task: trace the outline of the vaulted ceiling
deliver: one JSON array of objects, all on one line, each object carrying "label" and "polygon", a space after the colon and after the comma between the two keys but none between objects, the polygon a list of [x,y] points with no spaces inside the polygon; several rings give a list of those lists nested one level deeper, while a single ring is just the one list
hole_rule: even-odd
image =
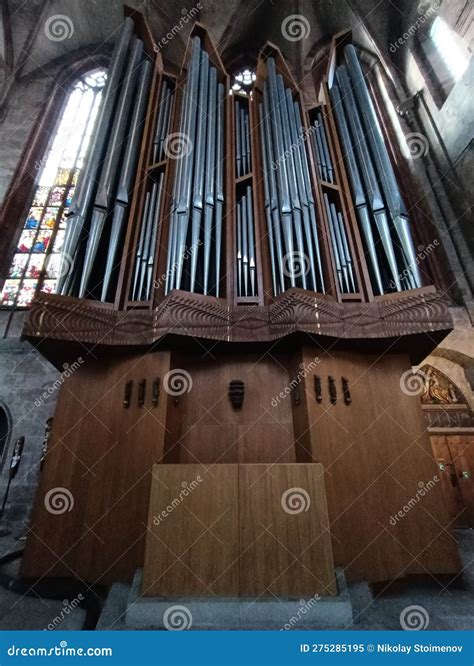
[{"label": "vaulted ceiling", "polygon": [[[357,40],[368,48],[389,54],[389,44],[400,36],[420,10],[419,3],[409,0],[189,0],[186,4],[181,0],[128,0],[127,5],[145,14],[157,43],[167,33],[174,29],[175,35],[161,51],[169,70],[179,68],[193,20],[176,30],[183,16],[190,14],[206,26],[217,44],[227,67],[234,72],[240,65],[252,65],[259,50],[267,40],[274,42],[282,49],[297,77],[302,75],[304,61],[336,32],[352,26]],[[82,53],[96,53],[113,40],[123,14],[122,0],[2,0],[0,43],[0,74],[4,89],[3,97],[12,81],[31,76],[39,70],[48,71]],[[49,18],[58,15],[66,19],[67,38],[55,41],[48,38],[45,27]],[[289,30],[298,28],[298,21],[306,37],[294,42],[285,36],[285,18],[297,15],[296,24],[287,26]]]}]

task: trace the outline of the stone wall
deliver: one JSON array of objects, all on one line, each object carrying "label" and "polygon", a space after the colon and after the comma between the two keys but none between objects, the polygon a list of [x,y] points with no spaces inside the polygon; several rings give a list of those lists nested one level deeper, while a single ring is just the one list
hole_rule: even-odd
[{"label": "stone wall", "polygon": [[[8,479],[9,469],[12,451],[16,439],[21,436],[25,437],[24,451],[18,474],[12,482],[8,501],[1,525],[8,526],[19,538],[26,530],[36,490],[44,431],[46,420],[53,415],[57,396],[57,390],[44,399],[43,394],[59,377],[58,371],[42,357],[29,342],[19,340],[19,331],[25,312],[15,314],[8,336],[0,340],[0,406],[8,413],[10,429],[0,468],[0,495],[2,502]],[[10,312],[0,310],[0,333],[4,333],[7,320]]]}]

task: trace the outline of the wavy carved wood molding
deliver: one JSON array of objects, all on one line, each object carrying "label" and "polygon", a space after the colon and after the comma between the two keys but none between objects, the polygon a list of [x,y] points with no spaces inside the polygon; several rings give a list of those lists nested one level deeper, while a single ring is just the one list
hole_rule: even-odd
[{"label": "wavy carved wood molding", "polygon": [[22,333],[26,338],[72,341],[110,346],[149,345],[169,334],[231,342],[258,342],[273,341],[295,332],[303,332],[332,338],[355,339],[391,338],[453,329],[449,309],[450,301],[433,287],[379,297],[370,303],[338,303],[332,297],[295,289],[288,290],[268,306],[228,306],[225,300],[179,291],[172,291],[154,311],[135,310],[121,311],[98,302],[55,295],[41,295],[33,302]]}]

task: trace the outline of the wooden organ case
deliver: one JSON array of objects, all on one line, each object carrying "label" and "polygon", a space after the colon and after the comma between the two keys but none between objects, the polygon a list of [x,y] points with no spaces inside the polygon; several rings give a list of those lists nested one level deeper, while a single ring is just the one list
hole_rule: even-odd
[{"label": "wooden organ case", "polygon": [[[91,583],[127,580],[145,564],[143,594],[283,595],[335,594],[334,567],[342,566],[348,579],[379,582],[411,574],[453,574],[459,570],[458,552],[449,532],[440,488],[435,485],[418,500],[420,487],[437,475],[418,397],[403,389],[413,363],[422,359],[452,327],[446,299],[418,267],[415,246],[423,240],[408,218],[383,134],[348,31],[334,38],[328,75],[321,85],[318,105],[308,110],[279,49],[269,43],[261,50],[252,94],[231,94],[228,74],[204,26],[195,24],[179,77],[167,73],[144,21],[136,14],[126,19],[113,56],[98,125],[72,208],[65,248],[69,267],[56,295],[40,295],[33,303],[24,332],[58,368],[82,357],[61,388],[23,561],[24,576],[74,576]],[[393,520],[414,496],[418,507]],[[66,495],[66,509],[52,502],[55,493]]]}]

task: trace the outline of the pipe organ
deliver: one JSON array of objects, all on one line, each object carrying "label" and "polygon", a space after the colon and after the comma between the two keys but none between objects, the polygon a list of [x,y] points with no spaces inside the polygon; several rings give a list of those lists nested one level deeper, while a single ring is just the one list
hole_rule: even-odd
[{"label": "pipe organ", "polygon": [[[419,400],[403,388],[403,377],[452,329],[447,300],[432,282],[429,264],[419,267],[415,247],[424,239],[422,226],[410,218],[400,188],[389,129],[377,115],[350,31],[334,37],[327,75],[321,82],[317,104],[307,109],[281,51],[270,42],[261,49],[251,94],[231,91],[228,73],[206,29],[198,23],[192,29],[180,73],[167,72],[144,20],[136,12],[124,21],[112,58],[99,118],[69,216],[60,293],[39,295],[33,303],[23,333],[58,367],[80,354],[88,357],[61,390],[24,561],[24,575],[78,575],[87,582],[128,580],[145,564],[153,590],[207,595],[220,566],[215,592],[222,595],[314,594],[308,570],[325,582],[321,594],[335,594],[334,566],[342,566],[351,580],[383,581],[412,573],[454,573],[460,564],[449,534],[438,489],[429,490],[422,519],[415,510],[394,526],[389,520],[435,472]],[[205,479],[193,493],[193,508],[202,524],[228,507],[220,541],[198,540],[196,522],[178,507],[158,535],[165,550],[157,551],[152,512],[173,498],[162,494],[195,482],[197,473]],[[59,516],[46,512],[43,495],[51,488],[67,488],[74,496],[74,510]],[[282,510],[281,500],[297,487],[311,497],[311,511],[298,518]],[[257,540],[259,523],[274,525],[278,535]],[[292,561],[278,569],[299,546],[305,571]],[[322,538],[316,552],[311,547],[321,528]],[[182,379],[183,390],[172,381],[176,375]]]},{"label": "pipe organ", "polygon": [[[333,74],[325,104],[305,111],[293,79],[279,51],[270,44],[262,51],[252,94],[230,93],[227,74],[205,31],[195,28],[179,80],[159,70],[152,85],[152,64],[141,40],[133,35],[132,20],[126,20],[113,55],[99,120],[71,211],[64,250],[65,264],[71,267],[58,284],[61,294],[131,306],[155,305],[173,290],[231,299],[235,303],[262,304],[292,288],[356,300],[370,300],[376,295],[419,288],[422,284],[408,214],[354,45],[346,44]],[[351,189],[341,197],[341,172],[344,168]],[[344,155],[344,165],[336,164],[335,142]],[[356,210],[356,225],[347,209]]]}]

